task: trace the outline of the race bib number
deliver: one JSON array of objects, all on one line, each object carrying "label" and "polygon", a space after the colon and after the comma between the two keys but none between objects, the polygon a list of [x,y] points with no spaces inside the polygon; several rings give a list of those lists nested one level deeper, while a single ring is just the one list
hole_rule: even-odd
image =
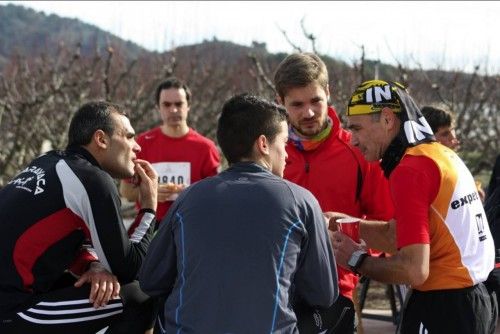
[{"label": "race bib number", "polygon": [[152,165],[158,174],[158,183],[173,183],[178,185],[183,184],[187,186],[190,185],[191,167],[191,162],[162,162],[160,163],[153,163]]}]

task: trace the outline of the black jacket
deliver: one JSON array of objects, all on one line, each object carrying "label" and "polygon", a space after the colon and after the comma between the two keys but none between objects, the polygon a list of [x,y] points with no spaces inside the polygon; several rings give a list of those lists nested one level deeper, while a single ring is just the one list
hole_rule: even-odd
[{"label": "black jacket", "polygon": [[74,148],[66,151],[52,151],[36,159],[4,187],[0,193],[0,314],[14,309],[33,294],[40,294],[51,290],[56,281],[80,258],[83,244],[90,244],[100,262],[124,284],[136,278],[152,236],[154,225],[154,212],[142,211],[129,231],[124,227],[120,213],[120,199],[115,183],[109,174],[102,170],[91,154],[83,148]]}]

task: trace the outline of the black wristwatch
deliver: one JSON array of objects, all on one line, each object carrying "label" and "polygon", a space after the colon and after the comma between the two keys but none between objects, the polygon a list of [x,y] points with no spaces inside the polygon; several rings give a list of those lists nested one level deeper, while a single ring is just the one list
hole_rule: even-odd
[{"label": "black wristwatch", "polygon": [[362,264],[365,259],[369,256],[367,252],[364,250],[358,250],[354,252],[353,252],[347,263],[351,271],[358,275],[359,275],[358,269]]}]

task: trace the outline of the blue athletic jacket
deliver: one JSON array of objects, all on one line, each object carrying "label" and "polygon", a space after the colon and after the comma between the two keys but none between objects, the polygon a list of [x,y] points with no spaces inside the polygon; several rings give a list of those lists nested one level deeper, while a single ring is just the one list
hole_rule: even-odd
[{"label": "blue athletic jacket", "polygon": [[150,247],[140,273],[141,288],[150,296],[165,296],[165,326],[166,333],[298,333],[295,315],[291,305],[292,298],[297,297],[312,306],[329,307],[335,300],[338,294],[336,266],[321,209],[317,201],[308,190],[276,176],[255,163],[237,163],[218,175],[198,182],[186,189],[170,209]]}]

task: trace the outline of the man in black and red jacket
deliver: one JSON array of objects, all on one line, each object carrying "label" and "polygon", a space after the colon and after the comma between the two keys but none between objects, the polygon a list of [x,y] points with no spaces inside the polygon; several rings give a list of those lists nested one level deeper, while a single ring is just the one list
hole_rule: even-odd
[{"label": "man in black and red jacket", "polygon": [[[52,151],[35,159],[0,191],[0,251],[2,255],[0,267],[0,333],[94,333],[107,327],[114,333],[142,333],[152,325],[152,301],[140,291],[135,280],[153,234],[157,196],[157,175],[149,163],[135,158],[141,147],[134,141],[135,134],[129,120],[120,106],[106,102],[91,102],[82,106],[75,114],[70,124],[67,149],[63,151]],[[128,231],[123,224],[120,212],[120,198],[113,178],[128,178],[137,175],[143,208]],[[134,313],[134,322],[127,322],[129,312]]]}]

